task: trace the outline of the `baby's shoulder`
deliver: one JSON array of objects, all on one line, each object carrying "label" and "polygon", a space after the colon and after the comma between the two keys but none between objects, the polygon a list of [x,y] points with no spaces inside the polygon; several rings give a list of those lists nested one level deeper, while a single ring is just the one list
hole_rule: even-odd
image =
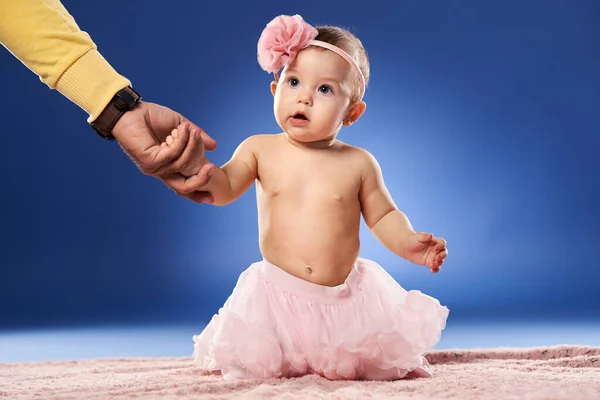
[{"label": "baby's shoulder", "polygon": [[344,150],[347,155],[347,157],[351,160],[353,165],[357,167],[360,171],[361,175],[370,175],[374,172],[377,172],[380,168],[379,164],[375,156],[370,152],[364,148],[351,145],[344,143]]},{"label": "baby's shoulder", "polygon": [[356,146],[341,142],[340,142],[342,146],[342,150],[346,156],[353,158],[354,161],[369,162],[374,161],[374,156],[367,150],[361,147]]}]

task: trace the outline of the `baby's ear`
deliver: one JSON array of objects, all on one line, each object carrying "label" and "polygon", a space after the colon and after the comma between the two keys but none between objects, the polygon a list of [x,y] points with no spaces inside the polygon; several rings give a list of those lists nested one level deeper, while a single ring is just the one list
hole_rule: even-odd
[{"label": "baby's ear", "polygon": [[343,122],[345,126],[349,126],[355,122],[362,116],[366,109],[366,103],[363,101],[358,101],[352,105],[347,115]]},{"label": "baby's ear", "polygon": [[271,81],[270,87],[272,95],[274,96],[276,92],[277,85],[277,81],[273,81],[272,83]]}]

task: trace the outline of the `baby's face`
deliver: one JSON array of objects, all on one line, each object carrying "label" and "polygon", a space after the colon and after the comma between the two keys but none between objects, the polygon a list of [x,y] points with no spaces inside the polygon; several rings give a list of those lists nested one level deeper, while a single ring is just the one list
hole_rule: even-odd
[{"label": "baby's face", "polygon": [[330,50],[316,50],[312,48],[308,48],[299,52],[293,63],[285,68],[277,84],[273,83],[271,88],[274,93],[274,113],[279,126],[294,139],[301,142],[310,142],[333,138],[336,136],[349,110],[353,89],[351,82],[351,66],[340,56]]}]

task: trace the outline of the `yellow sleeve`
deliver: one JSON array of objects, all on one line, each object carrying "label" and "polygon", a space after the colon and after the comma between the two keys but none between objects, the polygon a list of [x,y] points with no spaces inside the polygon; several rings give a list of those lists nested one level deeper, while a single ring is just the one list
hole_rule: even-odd
[{"label": "yellow sleeve", "polygon": [[97,47],[88,34],[80,29],[73,18],[58,0],[0,0],[0,42],[6,48],[51,88],[57,90],[89,114],[88,122],[93,121],[105,107],[117,91],[131,84],[129,80],[117,73],[98,51]]}]

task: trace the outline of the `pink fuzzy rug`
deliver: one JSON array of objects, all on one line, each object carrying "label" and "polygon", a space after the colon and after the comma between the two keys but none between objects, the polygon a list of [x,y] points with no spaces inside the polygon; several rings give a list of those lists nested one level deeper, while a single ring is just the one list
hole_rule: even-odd
[{"label": "pink fuzzy rug", "polygon": [[577,400],[600,399],[600,347],[572,346],[567,345],[542,348],[516,348],[449,350],[433,352],[428,357],[436,373],[435,377],[390,382],[346,381],[332,381],[313,375],[300,378],[259,381],[224,382],[219,375],[201,375],[189,358],[123,359],[98,359],[78,361],[0,364],[0,398],[19,399],[87,399],[91,398],[114,399],[130,398],[243,399],[416,399],[572,399]]}]

